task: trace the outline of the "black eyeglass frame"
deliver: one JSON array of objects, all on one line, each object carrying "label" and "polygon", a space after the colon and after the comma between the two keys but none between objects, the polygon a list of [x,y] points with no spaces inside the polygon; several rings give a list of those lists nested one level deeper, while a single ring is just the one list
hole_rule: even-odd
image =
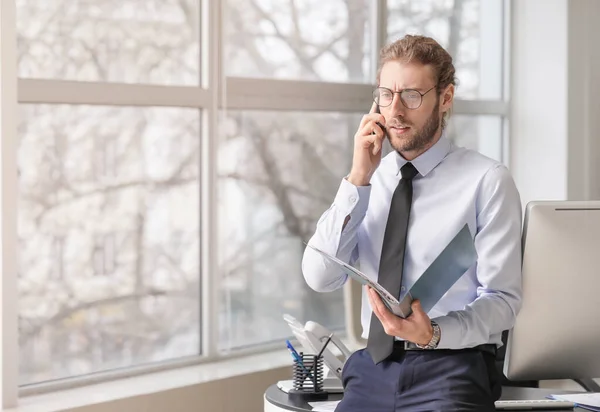
[{"label": "black eyeglass frame", "polygon": [[[433,87],[422,93],[418,90],[414,89],[404,89],[397,91],[393,91],[388,88],[380,86],[373,90],[373,99],[378,106],[383,107],[387,107],[391,105],[393,101],[393,94],[400,94],[400,100],[405,108],[412,110],[415,110],[421,107],[423,101],[423,97],[432,90],[438,86],[434,85]],[[413,108],[407,106],[401,94],[405,92],[417,92],[420,96],[420,101],[418,106]],[[377,100],[375,95],[378,90],[384,90],[389,91],[392,95],[392,99],[390,100],[390,104],[386,105],[381,105]]]}]

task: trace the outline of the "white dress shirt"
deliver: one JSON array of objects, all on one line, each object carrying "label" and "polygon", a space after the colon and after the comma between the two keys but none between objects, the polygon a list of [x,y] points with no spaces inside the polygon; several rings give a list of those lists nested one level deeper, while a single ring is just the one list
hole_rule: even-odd
[{"label": "white dress shirt", "polygon": [[[478,255],[478,260],[454,285],[427,314],[440,325],[441,337],[438,348],[458,349],[491,343],[501,346],[501,332],[512,327],[521,305],[521,223],[522,209],[519,195],[512,177],[505,166],[474,151],[458,147],[443,136],[427,151],[412,161],[419,173],[413,180],[413,201],[410,214],[402,280],[402,290],[408,290],[463,226],[468,223]],[[383,158],[369,185],[358,187],[343,179],[333,203],[318,221],[315,233],[308,243],[358,267],[364,273],[376,281],[384,236],[392,195],[401,178],[400,169],[407,161],[394,151]],[[328,292],[341,288],[349,276],[311,248],[306,248],[302,262],[303,275],[308,285],[317,292]],[[366,292],[363,287],[361,320],[363,329],[362,337],[367,339],[372,311]],[[350,219],[343,228],[347,215]]]}]

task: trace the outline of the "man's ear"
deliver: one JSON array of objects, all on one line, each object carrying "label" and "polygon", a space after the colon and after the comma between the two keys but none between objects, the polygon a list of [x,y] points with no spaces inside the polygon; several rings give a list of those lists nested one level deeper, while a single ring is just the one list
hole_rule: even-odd
[{"label": "man's ear", "polygon": [[441,109],[443,112],[447,112],[451,109],[453,101],[454,93],[454,85],[450,84],[445,89],[442,93],[441,105]]}]

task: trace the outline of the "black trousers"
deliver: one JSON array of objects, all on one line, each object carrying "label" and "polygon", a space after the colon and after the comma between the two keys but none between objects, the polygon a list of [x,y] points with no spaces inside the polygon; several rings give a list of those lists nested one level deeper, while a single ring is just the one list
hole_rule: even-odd
[{"label": "black trousers", "polygon": [[335,412],[383,412],[400,411],[404,412],[439,411],[474,411],[481,412],[494,411],[494,401],[500,397],[501,391],[500,375],[496,368],[494,355],[477,349],[417,351],[395,350],[394,355],[376,366],[365,349],[354,352],[344,365],[342,378],[344,389],[344,397],[337,407]]}]

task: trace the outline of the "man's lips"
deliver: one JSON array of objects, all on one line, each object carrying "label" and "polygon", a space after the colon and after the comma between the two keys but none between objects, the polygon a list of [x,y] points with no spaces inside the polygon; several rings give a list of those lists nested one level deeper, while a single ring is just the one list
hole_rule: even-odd
[{"label": "man's lips", "polygon": [[410,128],[409,126],[403,126],[395,125],[397,126],[392,126],[388,128],[394,130],[394,132],[399,133],[403,133],[407,132]]}]

